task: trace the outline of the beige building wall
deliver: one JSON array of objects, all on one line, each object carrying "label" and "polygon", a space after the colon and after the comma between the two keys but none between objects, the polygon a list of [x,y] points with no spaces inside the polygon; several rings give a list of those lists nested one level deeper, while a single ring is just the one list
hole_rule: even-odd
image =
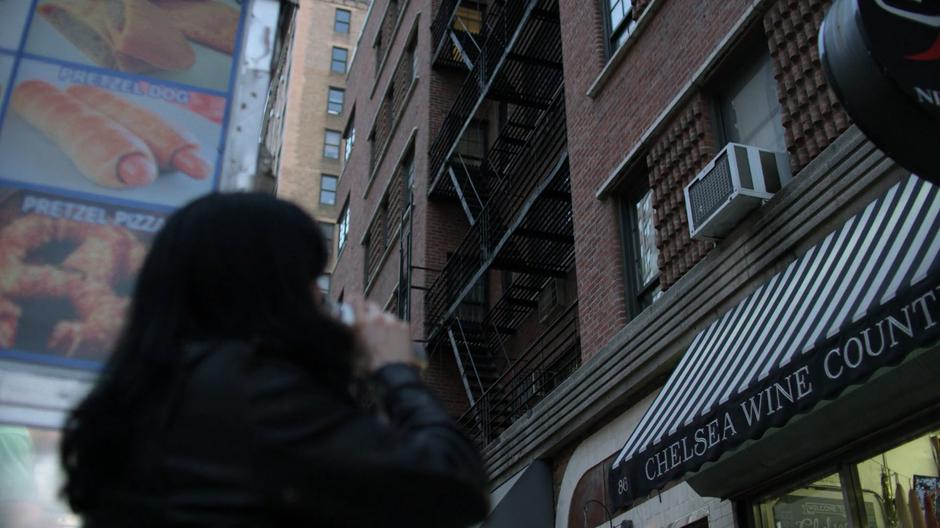
[{"label": "beige building wall", "polygon": [[[342,204],[337,194],[334,205],[321,203],[321,178],[323,174],[339,177],[342,171],[343,153],[341,147],[338,160],[324,158],[325,131],[329,129],[342,133],[350,115],[352,101],[345,96],[342,111],[339,115],[328,114],[328,91],[330,87],[346,89],[346,75],[331,72],[332,49],[336,47],[347,49],[347,69],[353,58],[357,39],[370,2],[366,0],[304,0],[300,5],[296,20],[296,28],[286,108],[284,112],[283,142],[277,170],[277,196],[299,204],[319,221],[332,226],[332,247],[328,270],[332,272],[336,250],[336,223]],[[337,8],[351,12],[350,28],[346,34],[333,31]]]}]

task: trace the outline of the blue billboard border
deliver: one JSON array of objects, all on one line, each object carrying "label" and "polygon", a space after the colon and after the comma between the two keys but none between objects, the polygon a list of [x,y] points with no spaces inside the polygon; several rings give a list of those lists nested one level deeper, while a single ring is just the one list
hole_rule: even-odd
[{"label": "blue billboard border", "polygon": [[169,214],[178,209],[179,207],[135,201],[96,194],[92,194],[55,187],[28,183],[0,178],[0,187],[15,188],[20,190],[38,192],[59,196],[66,199],[78,199],[86,202],[124,207],[130,207],[136,209]]},{"label": "blue billboard border", "polygon": [[66,368],[73,370],[78,370],[100,372],[103,368],[106,360],[95,360],[70,358],[35,352],[28,352],[12,348],[10,349],[0,349],[0,359],[12,360],[21,363],[34,365],[38,364]]},{"label": "blue billboard border", "polygon": [[244,44],[247,38],[245,31],[245,23],[249,9],[253,6],[254,0],[243,3],[239,0],[240,8],[239,26],[236,35],[236,46],[233,52],[233,58],[228,87],[228,95],[226,99],[226,106],[221,125],[222,131],[217,150],[216,169],[211,187],[213,191],[218,191],[221,181],[221,176],[224,160],[225,147],[230,132],[229,127],[233,103],[236,96],[235,84],[237,79],[238,66],[242,63],[243,58]]}]

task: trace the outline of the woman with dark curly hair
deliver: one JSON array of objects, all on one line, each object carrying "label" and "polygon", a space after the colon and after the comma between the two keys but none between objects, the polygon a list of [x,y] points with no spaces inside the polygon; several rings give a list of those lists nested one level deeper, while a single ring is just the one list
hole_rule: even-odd
[{"label": "woman with dark curly hair", "polygon": [[[336,321],[323,308],[316,282],[326,263],[326,248],[316,223],[298,207],[268,195],[214,194],[197,200],[172,215],[156,238],[138,278],[125,328],[94,389],[71,414],[64,431],[61,454],[67,477],[64,492],[72,508],[84,518],[86,528],[163,526],[226,527],[325,526],[465,526],[482,519],[486,512],[485,477],[479,455],[421,382],[413,363],[407,325],[367,303],[360,306],[352,329]],[[384,418],[363,411],[351,395],[350,386],[360,372],[371,382]]]}]

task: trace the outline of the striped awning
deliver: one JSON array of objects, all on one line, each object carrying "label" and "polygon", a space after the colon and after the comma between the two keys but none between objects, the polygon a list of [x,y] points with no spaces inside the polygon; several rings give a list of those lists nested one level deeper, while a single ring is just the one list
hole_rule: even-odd
[{"label": "striped awning", "polygon": [[834,398],[847,386],[862,382],[879,367],[899,363],[910,350],[934,342],[940,334],[940,194],[935,186],[913,176],[895,186],[760,287],[698,335],[616,459],[611,469],[610,482],[614,503],[622,508],[692,471],[746,441],[759,438],[769,427],[781,427],[794,415],[808,411],[821,400]]}]

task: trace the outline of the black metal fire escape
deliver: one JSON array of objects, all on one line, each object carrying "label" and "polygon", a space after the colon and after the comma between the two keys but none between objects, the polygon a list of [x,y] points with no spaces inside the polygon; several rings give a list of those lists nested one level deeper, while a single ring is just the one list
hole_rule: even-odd
[{"label": "black metal fire escape", "polygon": [[[557,0],[492,1],[486,4],[456,0],[445,0],[432,26],[435,67],[467,68],[466,79],[431,148],[429,199],[458,201],[470,225],[460,244],[424,296],[429,353],[452,353],[471,407],[461,422],[481,444],[492,440],[563,375],[567,375],[580,362],[576,307],[557,316],[551,329],[522,354],[509,354],[505,343],[537,309],[541,292],[574,268],[574,252]],[[496,137],[479,163],[468,163],[457,147],[486,101],[503,103],[507,110]],[[483,292],[490,269],[512,274],[497,302],[488,302]]]}]

